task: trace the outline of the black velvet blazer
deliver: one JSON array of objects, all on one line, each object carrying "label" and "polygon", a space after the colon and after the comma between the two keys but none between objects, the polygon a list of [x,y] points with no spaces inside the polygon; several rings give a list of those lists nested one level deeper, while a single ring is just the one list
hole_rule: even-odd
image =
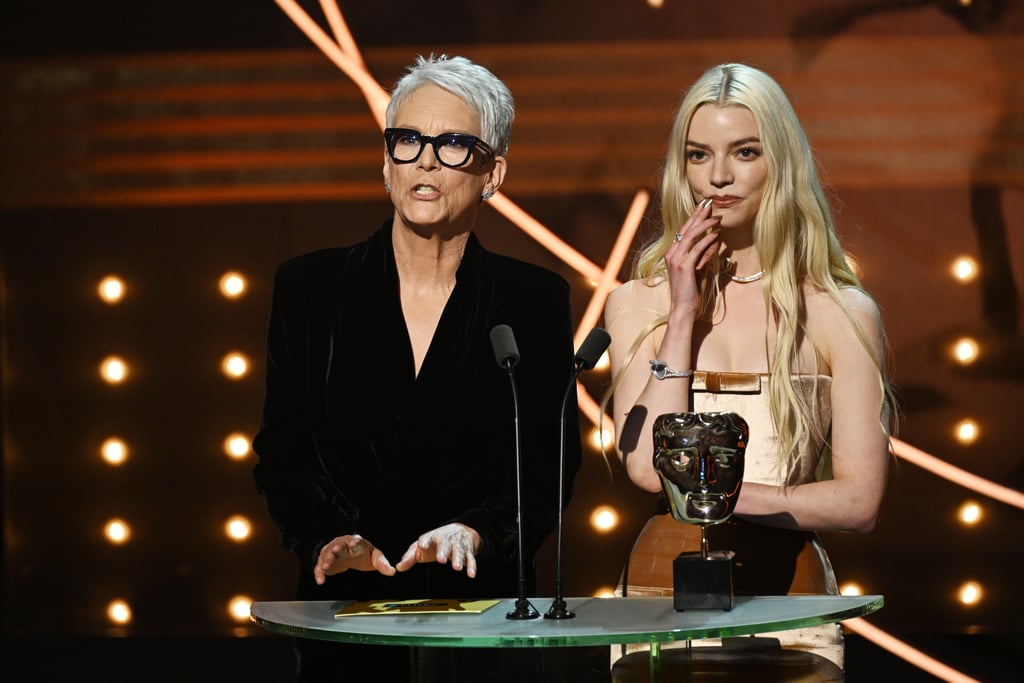
[{"label": "black velvet blazer", "polygon": [[[568,282],[549,270],[485,250],[471,234],[452,292],[417,377],[400,303],[390,220],[361,244],[318,251],[286,261],[276,272],[268,338],[266,392],[260,430],[253,444],[260,461],[254,469],[255,484],[280,532],[283,546],[295,552],[300,562],[299,599],[405,599],[433,597],[515,597],[518,592],[516,517],[516,417],[510,373],[497,364],[489,335],[495,325],[511,326],[522,358],[512,371],[518,392],[525,563],[530,594],[534,593],[532,558],[557,521],[559,450],[562,400],[570,390],[566,413],[566,504],[582,460],[575,389],[568,390],[574,363]],[[391,578],[369,572],[345,571],[318,588],[312,580],[312,566],[322,545],[334,537],[357,532],[380,548],[394,565],[421,533],[456,520],[482,534],[476,580],[445,565],[425,564]]]}]

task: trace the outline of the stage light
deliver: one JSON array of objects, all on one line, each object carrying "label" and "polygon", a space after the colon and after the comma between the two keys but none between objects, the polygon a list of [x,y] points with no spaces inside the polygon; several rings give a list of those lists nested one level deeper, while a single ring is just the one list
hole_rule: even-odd
[{"label": "stage light", "polygon": [[234,433],[226,437],[223,443],[224,452],[231,458],[237,460],[241,460],[247,457],[251,451],[250,439],[246,435],[239,433]]},{"label": "stage light", "polygon": [[951,266],[951,274],[957,280],[963,283],[967,283],[973,281],[977,276],[979,270],[977,262],[972,258],[968,256],[963,256],[956,259]]},{"label": "stage light", "polygon": [[599,429],[595,427],[590,430],[589,437],[590,444],[596,449],[602,452],[613,445],[613,437],[612,432],[606,429]]},{"label": "stage light", "polygon": [[118,356],[109,356],[101,362],[100,371],[100,375],[103,380],[109,384],[115,385],[121,383],[127,379],[129,372],[128,364]]},{"label": "stage light", "polygon": [[967,337],[962,337],[954,342],[951,350],[951,354],[954,360],[961,365],[965,366],[970,364],[977,360],[980,352],[980,348],[977,342],[973,338]]},{"label": "stage light", "polygon": [[120,439],[115,437],[111,437],[104,441],[100,448],[101,457],[109,464],[116,466],[123,464],[127,459],[129,454],[129,450],[125,442]]},{"label": "stage light", "polygon": [[115,518],[108,521],[104,527],[104,536],[109,542],[115,545],[121,545],[127,542],[131,535],[131,529],[127,522],[121,519]]},{"label": "stage light", "polygon": [[591,526],[596,530],[602,533],[606,533],[615,529],[619,524],[619,515],[615,509],[610,506],[600,506],[594,509],[591,514],[590,519]]},{"label": "stage light", "polygon": [[249,520],[245,517],[241,515],[235,515],[228,519],[224,528],[226,536],[231,540],[238,542],[248,540],[252,534],[252,526]]},{"label": "stage light", "polygon": [[109,621],[118,625],[124,625],[129,624],[132,620],[132,611],[130,605],[125,601],[121,599],[116,599],[109,603],[106,610],[106,614]]},{"label": "stage light", "polygon": [[967,501],[961,505],[957,513],[957,517],[961,525],[968,527],[975,526],[981,522],[983,515],[983,509],[979,504],[973,501]]},{"label": "stage light", "polygon": [[221,364],[222,372],[231,379],[239,379],[243,377],[248,373],[249,367],[249,362],[245,355],[239,352],[231,352],[224,357]]},{"label": "stage light", "polygon": [[965,445],[969,445],[973,443],[978,439],[980,430],[976,422],[970,419],[964,419],[955,426],[955,437],[960,444]]},{"label": "stage light", "polygon": [[861,586],[855,582],[845,582],[840,588],[840,594],[846,596],[859,596],[864,594]]},{"label": "stage light", "polygon": [[250,611],[253,600],[250,597],[242,595],[237,595],[230,599],[228,606],[228,612],[231,619],[239,623],[248,623],[250,618]]},{"label": "stage light", "polygon": [[859,279],[863,279],[863,271],[857,259],[851,254],[847,252],[843,253],[849,267]]},{"label": "stage light", "polygon": [[965,606],[973,606],[979,604],[983,598],[983,590],[980,584],[974,581],[967,581],[957,590],[957,598],[960,603]]},{"label": "stage light", "polygon": [[101,300],[109,304],[117,304],[122,300],[125,294],[125,286],[123,281],[117,276],[107,276],[98,284],[98,292]]},{"label": "stage light", "polygon": [[247,290],[247,280],[239,273],[231,271],[224,274],[219,281],[219,288],[224,297],[230,299],[237,299],[244,295]]}]

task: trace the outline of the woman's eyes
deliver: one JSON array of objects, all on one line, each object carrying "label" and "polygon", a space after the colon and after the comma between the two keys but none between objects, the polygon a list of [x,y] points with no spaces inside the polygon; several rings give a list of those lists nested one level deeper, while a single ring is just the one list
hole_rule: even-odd
[{"label": "woman's eyes", "polygon": [[[735,156],[743,160],[748,160],[755,159],[761,156],[761,149],[754,147],[742,147],[735,151]],[[711,157],[706,151],[694,149],[687,151],[686,155],[688,160],[695,162],[699,162],[707,160]]]},{"label": "woman's eyes", "polygon": [[440,140],[443,146],[461,150],[467,149],[471,147],[471,141],[467,138],[459,136],[453,136],[449,137],[442,137]]}]

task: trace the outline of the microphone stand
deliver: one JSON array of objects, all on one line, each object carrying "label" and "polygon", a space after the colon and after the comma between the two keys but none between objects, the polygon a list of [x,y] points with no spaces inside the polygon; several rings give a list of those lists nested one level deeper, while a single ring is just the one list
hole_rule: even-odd
[{"label": "microphone stand", "polygon": [[512,390],[515,415],[514,424],[515,428],[516,484],[517,505],[516,509],[517,527],[518,580],[519,588],[519,594],[515,604],[515,609],[505,615],[507,619],[523,620],[538,618],[539,614],[526,597],[526,577],[523,538],[522,505],[522,474],[519,420],[519,404],[512,359],[507,359],[505,363],[508,372]]},{"label": "microphone stand", "polygon": [[549,609],[545,614],[543,618],[556,620],[574,618],[575,614],[567,608],[567,604],[563,596],[562,579],[562,555],[563,521],[565,458],[565,436],[566,420],[565,415],[570,391],[576,388],[576,381],[583,368],[583,364],[577,360],[574,364],[574,372],[564,395],[561,410],[560,432],[559,477],[556,559],[555,597]]},{"label": "microphone stand", "polygon": [[545,619],[570,619],[575,617],[574,613],[567,609],[567,605],[563,596],[562,581],[562,550],[565,479],[565,445],[566,413],[570,392],[577,387],[577,379],[582,371],[593,368],[610,343],[611,337],[603,328],[594,328],[584,340],[574,358],[572,374],[564,395],[561,411],[561,433],[559,459],[559,482],[557,524],[556,568],[555,597],[549,610],[545,615]]}]

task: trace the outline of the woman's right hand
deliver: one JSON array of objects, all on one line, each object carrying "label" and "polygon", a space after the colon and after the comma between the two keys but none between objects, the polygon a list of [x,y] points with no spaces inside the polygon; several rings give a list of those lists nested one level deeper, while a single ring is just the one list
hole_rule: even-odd
[{"label": "woman's right hand", "polygon": [[314,569],[314,577],[317,585],[324,585],[326,577],[352,569],[360,571],[376,571],[386,576],[393,576],[397,571],[380,550],[358,534],[339,536],[323,546]]},{"label": "woman's right hand", "polygon": [[718,253],[718,229],[719,219],[711,216],[711,201],[706,199],[700,203],[676,234],[676,240],[667,250],[664,258],[670,285],[670,315],[684,311],[690,315],[695,315],[700,305],[701,295],[701,286],[697,275]]}]

